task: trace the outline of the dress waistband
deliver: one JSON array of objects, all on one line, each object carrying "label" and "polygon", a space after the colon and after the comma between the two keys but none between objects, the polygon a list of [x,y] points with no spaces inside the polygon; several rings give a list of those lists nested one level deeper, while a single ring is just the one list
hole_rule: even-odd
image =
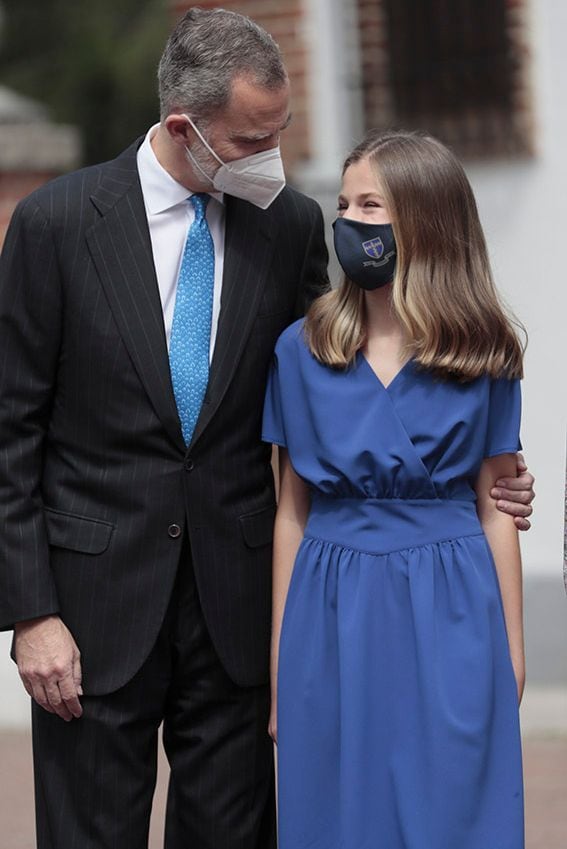
[{"label": "dress waistband", "polygon": [[317,538],[360,551],[376,554],[385,554],[389,552],[482,533],[474,502],[461,500],[427,499],[388,499],[334,498],[315,495],[312,501],[304,536]]}]

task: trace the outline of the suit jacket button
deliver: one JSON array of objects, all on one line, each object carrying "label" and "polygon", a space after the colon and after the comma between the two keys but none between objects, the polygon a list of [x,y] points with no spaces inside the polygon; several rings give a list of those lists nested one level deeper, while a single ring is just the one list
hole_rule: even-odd
[{"label": "suit jacket button", "polygon": [[168,534],[170,538],[175,539],[179,538],[181,534],[181,529],[179,525],[174,523],[168,527]]},{"label": "suit jacket button", "polygon": [[187,457],[184,461],[183,465],[185,470],[189,472],[193,470],[194,468],[194,461],[191,457]]}]

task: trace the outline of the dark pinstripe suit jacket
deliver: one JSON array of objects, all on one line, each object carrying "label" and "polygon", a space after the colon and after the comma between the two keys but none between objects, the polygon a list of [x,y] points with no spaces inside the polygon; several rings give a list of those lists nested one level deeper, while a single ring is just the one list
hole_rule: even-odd
[{"label": "dark pinstripe suit jacket", "polygon": [[137,671],[154,643],[170,598],[184,538],[171,536],[171,524],[187,530],[204,613],[218,654],[232,678],[245,686],[266,680],[268,665],[272,529],[274,497],[268,447],[260,443],[260,425],[265,377],[276,337],[326,284],[326,260],[321,213],[316,203],[289,188],[264,212],[243,201],[227,198],[225,259],[220,320],[207,394],[189,450],[183,442],[170,379],[163,319],[136,162],[137,142],[114,161],[59,178],[32,194],[17,207],[7,236],[0,267],[0,625],[8,629],[17,621],[58,612],[74,635],[82,654],[85,692],[100,693],[116,690]]}]

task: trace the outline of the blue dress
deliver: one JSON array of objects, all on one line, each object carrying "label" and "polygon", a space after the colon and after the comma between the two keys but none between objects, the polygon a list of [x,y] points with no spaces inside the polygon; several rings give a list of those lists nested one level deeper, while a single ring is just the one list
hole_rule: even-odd
[{"label": "blue dress", "polygon": [[361,353],[348,371],[334,370],[318,363],[306,347],[300,321],[281,335],[267,386],[262,439],[287,448],[293,468],[311,487],[310,514],[295,563],[285,609],[280,646],[278,688],[279,849],[521,849],[523,845],[523,791],[517,691],[511,663],[499,588],[493,560],[475,510],[474,482],[483,458],[519,449],[520,394],[518,380],[480,378],[466,384],[439,380],[409,361],[386,388]]}]

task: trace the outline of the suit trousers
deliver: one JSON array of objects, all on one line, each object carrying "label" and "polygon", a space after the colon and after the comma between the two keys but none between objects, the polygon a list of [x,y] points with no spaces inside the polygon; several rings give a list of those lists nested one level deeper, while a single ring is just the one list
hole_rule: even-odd
[{"label": "suit trousers", "polygon": [[273,750],[267,731],[269,712],[269,686],[241,688],[230,679],[216,656],[203,619],[187,545],[166,617],[155,646],[136,676],[118,691],[103,696],[82,696],[83,717],[67,723],[33,703],[32,717],[38,849],[146,849],[152,800],[156,781],[158,728],[163,721],[163,742],[171,769],[168,796],[164,845],[166,849],[275,849],[275,818]]}]

